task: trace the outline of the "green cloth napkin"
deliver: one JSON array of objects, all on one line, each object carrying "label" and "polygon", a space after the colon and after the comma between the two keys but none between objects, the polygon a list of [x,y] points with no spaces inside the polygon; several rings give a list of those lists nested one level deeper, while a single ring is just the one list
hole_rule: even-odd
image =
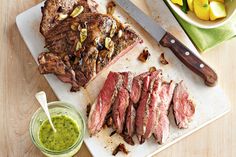
[{"label": "green cloth napkin", "polygon": [[229,21],[224,25],[216,28],[210,29],[205,29],[199,28],[188,23],[179,16],[172,10],[172,12],[176,18],[187,34],[192,41],[198,49],[202,52],[208,49],[213,47],[218,44],[224,41],[232,38],[236,36],[236,14],[232,17],[230,21]]}]

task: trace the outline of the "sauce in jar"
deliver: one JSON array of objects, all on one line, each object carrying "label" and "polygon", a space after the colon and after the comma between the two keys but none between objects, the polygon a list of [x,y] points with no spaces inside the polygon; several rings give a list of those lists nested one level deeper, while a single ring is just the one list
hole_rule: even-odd
[{"label": "sauce in jar", "polygon": [[61,116],[56,116],[52,117],[52,121],[57,131],[55,133],[53,130],[48,120],[44,121],[40,127],[39,134],[39,139],[43,146],[48,149],[54,151],[58,151],[58,152],[66,150],[74,144],[75,144],[78,139],[80,135],[80,130],[78,126],[72,119],[64,115],[59,115]]}]

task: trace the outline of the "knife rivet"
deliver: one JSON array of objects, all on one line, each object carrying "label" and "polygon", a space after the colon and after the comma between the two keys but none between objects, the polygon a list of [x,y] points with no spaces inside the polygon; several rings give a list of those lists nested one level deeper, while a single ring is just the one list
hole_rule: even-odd
[{"label": "knife rivet", "polygon": [[200,68],[203,68],[204,66],[204,64],[200,64]]},{"label": "knife rivet", "polygon": [[173,44],[176,42],[174,41],[176,40],[172,39],[169,41]]},{"label": "knife rivet", "polygon": [[186,56],[189,56],[190,54],[187,50],[185,53]]}]

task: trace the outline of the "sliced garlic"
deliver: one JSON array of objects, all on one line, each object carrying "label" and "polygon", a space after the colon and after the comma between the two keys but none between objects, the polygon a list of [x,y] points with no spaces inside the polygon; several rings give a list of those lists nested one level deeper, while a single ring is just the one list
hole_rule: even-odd
[{"label": "sliced garlic", "polygon": [[84,8],[83,6],[79,6],[77,7],[76,7],[70,15],[71,17],[75,18],[76,17],[83,12]]},{"label": "sliced garlic", "polygon": [[76,45],[76,51],[77,51],[82,48],[82,45],[80,41],[78,41]]},{"label": "sliced garlic", "polygon": [[123,31],[121,30],[119,30],[118,34],[118,38],[121,38],[123,34]]},{"label": "sliced garlic", "polygon": [[94,44],[95,46],[99,43],[100,37],[96,37],[94,41]]},{"label": "sliced garlic", "polygon": [[117,22],[113,21],[110,33],[110,35],[111,39],[114,35],[116,31],[117,27],[116,23]]},{"label": "sliced garlic", "polygon": [[88,29],[84,28],[80,30],[80,40],[82,44],[86,39],[87,37],[87,30]]},{"label": "sliced garlic", "polygon": [[105,40],[105,46],[108,50],[113,52],[114,50],[114,42],[110,39],[112,38],[106,37]]},{"label": "sliced garlic", "polygon": [[60,21],[63,20],[69,16],[67,14],[59,13],[58,17],[56,18]]}]

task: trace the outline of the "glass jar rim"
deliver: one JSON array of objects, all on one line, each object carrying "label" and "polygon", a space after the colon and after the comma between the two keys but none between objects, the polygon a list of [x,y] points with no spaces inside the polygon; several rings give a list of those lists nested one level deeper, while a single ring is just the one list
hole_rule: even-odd
[{"label": "glass jar rim", "polygon": [[72,150],[78,146],[83,142],[83,138],[85,133],[85,123],[83,118],[79,112],[69,103],[62,101],[55,101],[48,103],[48,105],[49,107],[55,105],[62,106],[60,107],[65,107],[72,111],[76,113],[81,121],[82,125],[81,130],[81,135],[75,143],[71,146],[64,150],[60,151],[55,151],[48,149],[44,147],[38,143],[36,141],[34,136],[33,135],[32,126],[37,116],[41,111],[44,112],[42,108],[40,107],[36,110],[31,119],[30,124],[29,130],[31,139],[35,146],[43,152],[47,154],[55,155],[59,155],[68,153]]}]

